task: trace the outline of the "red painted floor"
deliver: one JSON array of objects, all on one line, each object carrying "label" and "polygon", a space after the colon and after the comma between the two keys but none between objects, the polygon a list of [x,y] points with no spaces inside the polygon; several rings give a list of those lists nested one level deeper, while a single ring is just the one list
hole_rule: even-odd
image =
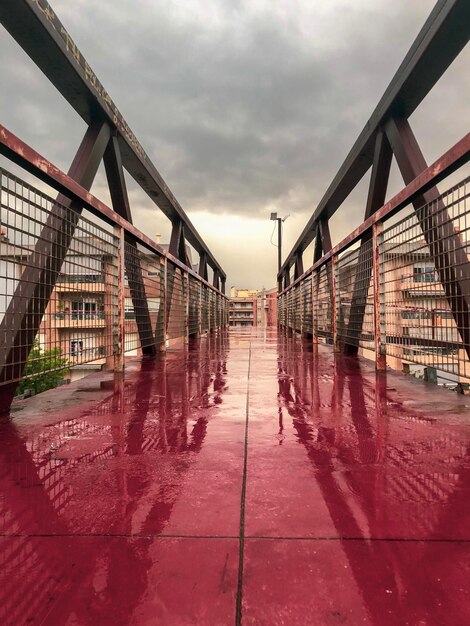
[{"label": "red painted floor", "polygon": [[157,362],[147,359],[130,363],[123,381],[103,373],[15,405],[11,421],[0,425],[0,625],[38,624],[79,626],[264,624],[353,625],[468,625],[470,619],[470,399],[394,373],[378,380],[369,361],[333,356],[329,347],[320,346],[317,354],[298,338],[277,337],[276,332],[234,330],[228,335],[206,338]]}]

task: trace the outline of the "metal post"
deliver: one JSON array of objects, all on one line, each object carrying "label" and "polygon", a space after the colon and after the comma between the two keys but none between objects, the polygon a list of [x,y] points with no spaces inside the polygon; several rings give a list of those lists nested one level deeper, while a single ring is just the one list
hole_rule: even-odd
[{"label": "metal post", "polygon": [[212,329],[211,326],[211,299],[212,301],[211,291],[209,287],[207,287],[207,295],[208,313],[207,317],[208,321],[208,329],[207,333],[209,337],[210,334]]},{"label": "metal post", "polygon": [[117,327],[113,331],[113,340],[114,372],[123,372],[125,367],[125,361],[124,357],[125,349],[125,236],[125,230],[121,227],[115,226],[114,230],[118,241],[117,272]]},{"label": "metal post", "polygon": [[282,218],[277,218],[278,226],[278,273],[280,272],[282,264]]},{"label": "metal post", "polygon": [[201,337],[203,332],[203,313],[202,308],[203,296],[202,298],[203,283],[199,282],[199,296],[198,309],[198,313],[199,337]]},{"label": "metal post", "polygon": [[164,259],[164,272],[163,295],[163,340],[160,346],[160,351],[166,351],[167,327],[168,323],[167,316],[167,264],[168,262],[166,256]]},{"label": "metal post", "polygon": [[338,324],[338,309],[337,278],[336,274],[337,270],[337,255],[333,255],[331,258],[331,288],[332,310],[332,326],[333,344],[333,348],[334,352],[339,352]]},{"label": "metal post", "polygon": [[312,274],[311,287],[312,313],[312,333],[313,343],[316,348],[318,347],[318,336],[316,332],[316,314],[315,284],[317,276],[317,270]]},{"label": "metal post", "polygon": [[[142,353],[154,355],[156,351],[155,344],[148,345],[148,338],[154,335],[146,294],[139,253],[136,241],[128,238],[125,250],[124,261],[127,272],[128,286],[134,309],[136,322]],[[132,224],[132,217],[122,162],[117,136],[112,136],[104,154],[104,163],[113,210]]]},{"label": "metal post", "polygon": [[185,343],[189,343],[189,310],[190,312],[189,305],[189,273],[186,273],[186,291],[185,314]]},{"label": "metal post", "polygon": [[383,343],[383,328],[382,315],[384,303],[381,286],[380,267],[380,236],[383,229],[383,222],[376,222],[372,228],[372,248],[373,262],[374,316],[374,339],[376,371],[386,371],[386,356]]}]

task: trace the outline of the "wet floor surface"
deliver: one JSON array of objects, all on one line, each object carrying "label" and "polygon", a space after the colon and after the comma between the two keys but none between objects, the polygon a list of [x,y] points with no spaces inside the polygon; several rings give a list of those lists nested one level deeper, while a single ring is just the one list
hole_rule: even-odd
[{"label": "wet floor surface", "polygon": [[18,407],[11,421],[0,424],[0,624],[94,625],[213,625],[238,624],[466,625],[470,623],[470,408],[470,399],[393,373],[377,379],[369,361],[333,356],[329,347],[320,346],[316,354],[308,343],[272,332],[234,330],[227,334],[206,338],[157,361],[145,359],[131,363],[124,379],[90,377],[73,388],[51,391]]}]

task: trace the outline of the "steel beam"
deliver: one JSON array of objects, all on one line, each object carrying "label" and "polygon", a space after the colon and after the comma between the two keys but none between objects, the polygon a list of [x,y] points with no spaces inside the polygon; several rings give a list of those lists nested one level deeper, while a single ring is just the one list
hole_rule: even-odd
[{"label": "steel beam", "polygon": [[207,257],[205,253],[204,252],[200,254],[199,270],[199,274],[203,279],[207,281],[208,279],[207,261]]},{"label": "steel beam", "polygon": [[46,0],[3,0],[0,4],[0,22],[83,119],[89,125],[97,119],[106,119],[110,125],[116,129],[124,167],[141,187],[171,221],[181,220],[185,225],[187,241],[200,253],[205,251],[208,264],[214,269],[218,269],[221,276],[226,277],[222,269],[140,144],[116,106],[65,28]]},{"label": "steel beam", "polygon": [[295,280],[301,276],[304,272],[303,265],[303,259],[302,252],[297,252],[296,254],[295,263],[294,276],[294,280]]},{"label": "steel beam", "polygon": [[172,228],[169,247],[169,252],[187,266],[191,267],[186,248],[185,237],[185,230],[184,223],[180,220],[178,220],[173,223]]},{"label": "steel beam", "polygon": [[392,117],[408,118],[412,114],[439,79],[465,46],[470,38],[470,2],[466,0],[439,0],[424,25],[377,106],[314,212],[282,266],[280,275],[295,263],[296,253],[304,250],[313,240],[320,217],[331,217],[361,180],[373,163],[375,140],[380,128]]},{"label": "steel beam", "polygon": [[217,270],[214,270],[213,277],[213,285],[218,291],[219,289],[219,274]]},{"label": "steel beam", "polygon": [[[344,345],[344,351],[349,354],[357,354],[359,345],[372,271],[372,263],[366,263],[369,244],[373,232],[367,231],[362,237],[356,266],[361,269],[361,275],[356,275],[348,323]],[[392,150],[386,135],[381,129],[376,138],[374,157],[365,212],[365,220],[375,213],[384,204],[387,190],[392,159]]]},{"label": "steel beam", "polygon": [[[150,317],[141,266],[132,261],[139,258],[136,241],[127,236],[124,247],[124,262],[137,325],[142,353],[148,355],[156,354],[156,345],[147,345],[149,336],[155,338],[155,334]],[[104,163],[113,209],[132,224],[132,218],[118,141],[114,135],[110,140],[104,155]]]},{"label": "steel beam", "polygon": [[[0,414],[8,410],[20,379],[57,279],[71,242],[82,211],[82,205],[72,201],[60,193],[46,223],[29,258],[0,326],[0,383],[7,382],[2,387],[0,402]],[[99,123],[89,127],[77,152],[69,171],[69,176],[86,189],[90,188],[100,164],[110,137],[110,129],[108,123]]]},{"label": "steel beam", "polygon": [[287,271],[285,271],[283,275],[283,279],[284,289],[287,289],[290,285],[290,272],[288,268]]},{"label": "steel beam", "polygon": [[[322,252],[325,254],[332,249],[332,244],[328,221],[326,218],[322,218],[317,225],[313,260],[314,264],[322,257]],[[320,272],[317,272],[315,281],[313,274],[312,277],[313,292],[318,294],[320,282]],[[330,292],[331,294],[333,290],[333,282],[331,272],[331,266],[327,265],[327,279]]]}]

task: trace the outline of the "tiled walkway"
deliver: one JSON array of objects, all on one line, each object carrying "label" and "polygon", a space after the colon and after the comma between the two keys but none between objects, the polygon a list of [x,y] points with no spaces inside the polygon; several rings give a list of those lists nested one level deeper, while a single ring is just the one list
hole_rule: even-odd
[{"label": "tiled walkway", "polygon": [[79,626],[260,624],[267,625],[467,625],[470,618],[470,399],[394,374],[377,381],[370,362],[341,357],[334,360],[330,348],[321,345],[316,355],[309,344],[271,332],[233,331],[169,353],[164,360],[133,362],[123,382],[101,374],[18,405],[12,421],[0,424],[0,625],[42,624]]}]

